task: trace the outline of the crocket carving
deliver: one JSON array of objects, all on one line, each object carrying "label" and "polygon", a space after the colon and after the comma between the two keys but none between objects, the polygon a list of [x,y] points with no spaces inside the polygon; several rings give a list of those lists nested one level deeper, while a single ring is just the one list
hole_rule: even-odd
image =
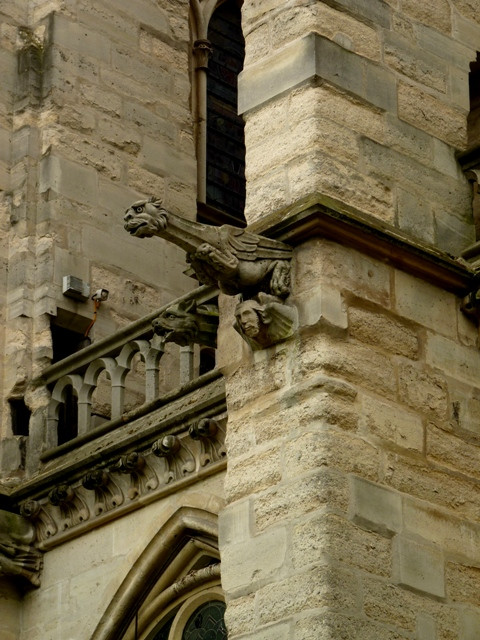
[{"label": "crocket carving", "polygon": [[243,298],[249,298],[261,291],[284,299],[290,292],[290,262],[292,255],[292,249],[283,243],[230,225],[215,226],[203,224],[185,219],[164,209],[160,200],[153,198],[149,200],[141,200],[132,204],[124,216],[126,230],[132,235],[140,238],[158,236],[179,246],[187,252],[187,258],[201,283],[218,286],[220,290],[229,295],[243,294]]}]

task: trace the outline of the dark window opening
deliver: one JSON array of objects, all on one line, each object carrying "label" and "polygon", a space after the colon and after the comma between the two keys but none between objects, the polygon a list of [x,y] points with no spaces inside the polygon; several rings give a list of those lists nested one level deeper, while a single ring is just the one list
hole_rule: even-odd
[{"label": "dark window opening", "polygon": [[73,391],[72,387],[69,386],[64,389],[64,402],[59,406],[58,423],[58,431],[57,435],[58,439],[58,445],[63,444],[78,436],[78,401],[76,396]]},{"label": "dark window opening", "polygon": [[467,120],[468,140],[468,147],[480,146],[480,53],[477,53],[477,58],[475,62],[470,63],[469,86],[470,102],[470,112]]},{"label": "dark window opening", "polygon": [[89,344],[90,340],[84,336],[86,330],[89,324],[89,320],[75,314],[59,309],[57,317],[51,321],[51,329],[53,356],[52,362],[55,363],[75,353]]},{"label": "dark window opening", "polygon": [[[227,640],[227,633],[224,620],[225,607],[225,603],[221,601],[213,600],[205,603],[199,606],[188,619],[182,631],[182,640]],[[178,608],[178,606],[161,624],[161,626],[148,636],[148,640],[168,640]]]},{"label": "dark window opening", "polygon": [[14,436],[29,436],[29,424],[31,413],[30,409],[27,406],[23,398],[9,399],[11,418],[12,432]]},{"label": "dark window opening", "polygon": [[200,350],[199,375],[202,375],[214,369],[216,364],[215,357],[215,349],[208,347],[202,347]]},{"label": "dark window opening", "polygon": [[[241,12],[236,0],[226,0],[214,13],[209,23],[208,38],[212,46],[212,53],[209,61],[207,87],[207,158],[206,209],[218,210],[225,213],[235,225],[244,221],[245,191],[245,158],[244,125],[242,117],[237,114],[237,78],[243,67],[244,55],[244,40],[241,28]],[[201,209],[198,218],[203,218]],[[205,223],[211,221],[204,218]]]}]

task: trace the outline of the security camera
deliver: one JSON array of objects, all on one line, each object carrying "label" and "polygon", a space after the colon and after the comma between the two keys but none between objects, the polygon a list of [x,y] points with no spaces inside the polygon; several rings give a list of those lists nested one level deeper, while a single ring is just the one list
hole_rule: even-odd
[{"label": "security camera", "polygon": [[108,299],[109,291],[105,289],[99,289],[93,294],[92,299],[93,300],[99,302],[105,301]]}]

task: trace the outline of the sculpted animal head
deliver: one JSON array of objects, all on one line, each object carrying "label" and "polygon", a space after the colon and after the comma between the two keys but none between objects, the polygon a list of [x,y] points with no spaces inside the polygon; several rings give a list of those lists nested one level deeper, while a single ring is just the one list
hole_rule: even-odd
[{"label": "sculpted animal head", "polygon": [[151,237],[158,234],[167,227],[167,212],[162,206],[161,201],[155,198],[150,199],[140,200],[133,203],[126,211],[124,218],[125,223],[124,228],[132,235],[138,237]]},{"label": "sculpted animal head", "polygon": [[192,302],[175,304],[169,307],[153,321],[152,325],[155,333],[164,337],[166,342],[174,342],[182,346],[185,346],[194,342],[198,332],[198,328],[195,314],[196,308],[195,301],[190,301]]},{"label": "sculpted animal head", "polygon": [[216,336],[218,325],[218,305],[208,304],[197,305],[195,300],[188,300],[170,306],[153,321],[152,325],[155,333],[162,336],[166,342],[173,342],[182,346],[186,346],[195,343],[216,348]]}]

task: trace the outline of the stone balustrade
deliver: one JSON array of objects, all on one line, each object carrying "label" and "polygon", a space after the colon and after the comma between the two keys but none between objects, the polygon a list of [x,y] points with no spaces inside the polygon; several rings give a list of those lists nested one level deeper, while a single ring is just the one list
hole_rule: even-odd
[{"label": "stone balustrade", "polygon": [[[193,300],[197,306],[211,300],[216,294],[215,288],[203,286],[133,323],[109,337],[91,345],[72,355],[52,365],[45,370],[40,381],[51,389],[51,398],[48,406],[45,445],[47,452],[75,436],[83,436],[96,427],[92,417],[92,400],[101,375],[104,371],[110,382],[110,416],[106,419],[114,422],[122,418],[125,410],[125,393],[134,358],[137,354],[144,364],[144,402],[148,404],[158,400],[160,392],[160,368],[166,340],[164,336],[156,335],[151,322],[174,305],[190,304]],[[181,386],[190,382],[195,376],[193,343],[182,346],[174,345],[178,350],[178,358],[174,358],[175,366],[179,369],[175,372]],[[170,357],[169,366],[173,363]]]}]

